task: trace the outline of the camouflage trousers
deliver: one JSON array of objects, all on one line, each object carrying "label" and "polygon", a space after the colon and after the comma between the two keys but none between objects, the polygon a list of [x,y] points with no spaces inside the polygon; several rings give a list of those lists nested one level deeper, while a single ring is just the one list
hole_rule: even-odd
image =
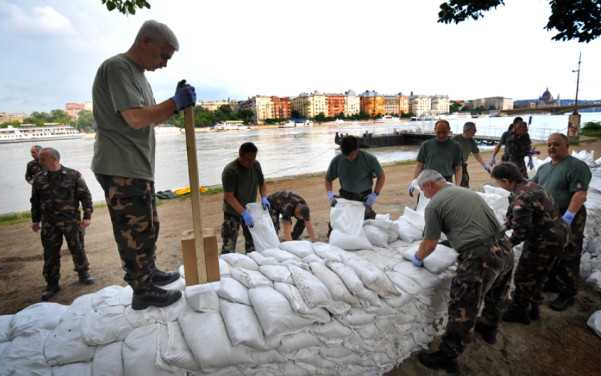
[{"label": "camouflage trousers", "polygon": [[521,158],[507,158],[502,160],[509,162],[510,162],[516,165],[525,179],[528,179],[528,174],[525,162],[523,157]]},{"label": "camouflage trousers", "polygon": [[448,324],[439,349],[451,357],[456,357],[463,352],[465,346],[464,342],[475,326],[481,306],[483,305],[480,321],[489,326],[497,327],[505,306],[505,300],[509,290],[513,267],[513,253],[509,242],[505,237],[495,241],[490,245],[477,245],[468,250],[459,252],[457,274],[451,283],[450,300],[448,310]]},{"label": "camouflage trousers", "polygon": [[542,292],[550,272],[559,257],[563,256],[569,240],[569,230],[567,225],[562,221],[557,223],[551,229],[540,234],[533,238],[524,241],[522,253],[515,273],[514,280],[515,288],[513,295],[512,304],[527,309],[530,304],[539,305],[543,302]]},{"label": "camouflage trousers", "polygon": [[[568,296],[575,296],[577,292],[580,270],[580,262],[581,258],[584,238],[584,230],[586,222],[587,214],[586,208],[583,206],[577,213],[570,227],[570,240],[563,255],[559,257],[556,263],[549,274],[549,281],[557,285],[560,289],[560,294]],[[562,215],[566,211],[561,211]]]},{"label": "camouflage trousers", "polygon": [[254,251],[254,243],[252,237],[248,228],[240,215],[234,215],[224,212],[224,221],[221,228],[222,246],[221,254],[231,253],[235,253],[236,245],[240,227],[242,227],[244,239],[245,239],[245,251],[249,253]]},{"label": "camouflage trousers", "polygon": [[63,237],[66,239],[68,247],[72,257],[75,271],[79,273],[88,272],[89,265],[84,246],[84,231],[80,227],[80,222],[75,222],[67,223],[63,222],[57,223],[51,223],[43,222],[41,230],[41,240],[44,250],[44,258],[43,275],[47,284],[52,286],[58,285],[60,277],[60,253],[63,242]]},{"label": "camouflage trousers", "polygon": [[97,178],[105,193],[105,197],[112,223],[114,236],[125,273],[124,280],[135,290],[143,290],[150,287],[152,274],[156,268],[155,263],[156,242],[159,234],[159,222],[154,194],[154,183],[148,180],[104,175],[97,174]]},{"label": "camouflage trousers", "polygon": [[462,173],[460,185],[462,187],[469,188],[470,178],[468,170],[468,166],[467,164],[463,164],[462,167]]},{"label": "camouflage trousers", "polygon": [[[305,228],[305,221],[297,219],[292,231],[291,236],[293,240],[298,240],[302,234]],[[272,219],[276,233],[279,233],[280,227],[280,212],[270,209],[270,215]]]}]

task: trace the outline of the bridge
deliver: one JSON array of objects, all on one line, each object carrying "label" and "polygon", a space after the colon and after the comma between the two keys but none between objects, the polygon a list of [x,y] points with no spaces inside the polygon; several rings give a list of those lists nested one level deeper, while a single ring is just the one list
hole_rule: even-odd
[{"label": "bridge", "polygon": [[[406,131],[401,131],[395,130],[394,132],[387,134],[375,134],[366,132],[361,136],[356,136],[359,142],[359,146],[362,148],[387,147],[409,145],[419,145],[425,141],[436,136],[434,132],[424,132],[408,130]],[[499,142],[500,138],[498,137],[484,136],[475,136],[474,139],[477,143],[485,145],[493,145]],[[345,134],[336,132],[335,139],[335,144],[340,145],[341,139],[348,134]]]},{"label": "bridge", "polygon": [[576,107],[574,105],[558,106],[541,107],[531,108],[519,108],[508,110],[503,110],[499,113],[510,115],[524,114],[541,113],[549,113],[547,112],[556,113],[565,113],[574,111],[576,108],[580,109],[597,108],[601,109],[601,102],[594,103],[588,103],[579,105]]}]

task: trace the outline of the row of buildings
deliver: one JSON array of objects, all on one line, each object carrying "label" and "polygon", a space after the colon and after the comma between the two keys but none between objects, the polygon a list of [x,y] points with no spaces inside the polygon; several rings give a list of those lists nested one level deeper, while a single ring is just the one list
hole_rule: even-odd
[{"label": "row of buildings", "polygon": [[510,98],[501,97],[497,96],[498,97],[493,97],[481,98],[465,101],[463,108],[465,110],[496,110],[494,111],[510,110],[514,108],[514,101]]},{"label": "row of buildings", "polygon": [[374,91],[366,91],[358,95],[351,90],[341,94],[321,93],[316,91],[309,93],[302,93],[296,97],[262,96],[258,95],[239,102],[230,99],[218,101],[202,101],[197,104],[210,111],[214,111],[225,105],[230,106],[234,111],[246,109],[252,111],[255,116],[255,122],[262,123],[268,119],[289,119],[294,115],[306,118],[314,118],[321,114],[324,116],[333,118],[343,116],[348,117],[362,113],[372,117],[387,115],[400,116],[404,114],[412,114],[416,116],[432,115],[434,116],[449,113],[450,102],[448,96],[440,95],[432,96],[416,95],[412,93],[408,96],[401,93],[394,95],[382,95]]}]

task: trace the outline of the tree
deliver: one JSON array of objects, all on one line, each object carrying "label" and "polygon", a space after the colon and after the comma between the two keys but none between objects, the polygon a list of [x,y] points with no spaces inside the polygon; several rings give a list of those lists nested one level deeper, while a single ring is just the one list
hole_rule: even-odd
[{"label": "tree", "polygon": [[115,8],[120,12],[127,15],[129,14],[134,15],[137,9],[142,9],[151,7],[147,0],[101,0],[108,10],[112,12]]},{"label": "tree", "polygon": [[[551,38],[554,40],[570,40],[575,39],[579,42],[590,42],[601,35],[601,0],[549,0],[549,4],[551,8],[551,14],[545,27],[548,31],[554,29],[559,32]],[[484,13],[496,7],[505,5],[503,0],[448,0],[440,5],[439,17],[438,22],[445,23],[459,23],[464,21],[469,18],[476,20],[484,16]]]},{"label": "tree", "polygon": [[463,106],[459,103],[454,101],[452,101],[450,105],[450,113],[452,113],[460,111]]},{"label": "tree", "polygon": [[87,110],[81,110],[78,115],[77,121],[76,121],[75,125],[78,130],[83,131],[89,131],[93,130],[94,126],[94,121],[93,114],[91,111]]}]

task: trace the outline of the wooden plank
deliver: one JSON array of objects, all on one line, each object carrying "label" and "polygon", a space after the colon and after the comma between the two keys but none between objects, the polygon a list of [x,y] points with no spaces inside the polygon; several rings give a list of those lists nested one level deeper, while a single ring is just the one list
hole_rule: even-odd
[{"label": "wooden plank", "polygon": [[[190,231],[189,236],[185,236],[181,241],[184,263],[184,269],[186,284],[188,286],[202,283],[220,281],[219,261],[218,254],[217,239],[216,235],[205,235],[203,244],[204,254],[204,264],[197,263],[195,239]],[[198,277],[203,273],[207,276],[206,280],[202,281]]]}]

